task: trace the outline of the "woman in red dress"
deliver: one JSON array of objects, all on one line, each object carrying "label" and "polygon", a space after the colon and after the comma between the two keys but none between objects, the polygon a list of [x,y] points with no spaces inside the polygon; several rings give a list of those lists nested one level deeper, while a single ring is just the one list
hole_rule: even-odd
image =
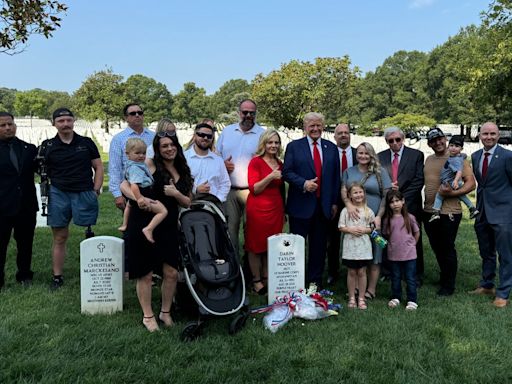
[{"label": "woman in red dress", "polygon": [[284,221],[284,183],[281,178],[282,162],[279,158],[282,151],[280,136],[275,129],[267,129],[261,136],[256,155],[248,165],[248,182],[250,192],[247,199],[246,210],[245,247],[249,257],[249,263],[253,278],[253,291],[258,294],[263,295],[267,293],[266,281],[267,275],[267,238],[271,236],[282,232]]}]

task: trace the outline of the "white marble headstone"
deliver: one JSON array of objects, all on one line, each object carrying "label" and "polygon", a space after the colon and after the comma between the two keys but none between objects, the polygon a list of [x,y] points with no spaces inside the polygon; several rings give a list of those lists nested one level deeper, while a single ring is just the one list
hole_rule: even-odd
[{"label": "white marble headstone", "polygon": [[81,312],[90,314],[101,313],[111,313],[123,310],[124,254],[124,241],[120,238],[109,236],[100,236],[87,239],[81,242],[80,247]]},{"label": "white marble headstone", "polygon": [[277,296],[283,296],[287,294],[291,291],[297,291],[305,288],[305,242],[303,236],[292,234],[281,234],[268,237],[268,304],[273,303]]}]

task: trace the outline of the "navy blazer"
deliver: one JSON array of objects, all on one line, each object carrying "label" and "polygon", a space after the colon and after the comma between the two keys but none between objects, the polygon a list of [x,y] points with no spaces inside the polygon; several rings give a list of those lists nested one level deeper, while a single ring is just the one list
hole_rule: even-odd
[{"label": "navy blazer", "polygon": [[[406,202],[409,213],[417,216],[422,210],[422,197],[421,192],[424,185],[424,153],[418,150],[404,146],[401,159],[400,158],[398,173],[398,182],[399,190],[403,195]],[[392,176],[391,161],[391,150],[388,149],[378,153],[379,160],[383,168],[387,170],[389,175]]]},{"label": "navy blazer", "polygon": [[[308,192],[304,192],[304,184],[306,180],[314,179],[316,176],[313,159],[307,138],[305,137],[300,139],[292,141],[287,145],[282,173],[284,179],[289,185],[286,211],[290,216],[303,219],[311,218],[314,214],[317,202],[316,193]],[[322,166],[321,189],[320,200],[323,214],[327,219],[331,218],[331,207],[337,203],[341,185],[340,174],[340,164],[338,151],[336,145],[327,140],[321,139],[322,151]]]},{"label": "navy blazer", "polygon": [[478,184],[477,189],[477,208],[480,212],[484,212],[487,220],[491,224],[508,224],[512,223],[512,152],[498,145],[494,153],[488,168],[485,180],[482,179],[480,167],[480,161],[484,151],[481,149],[472,154],[472,165],[476,180]]}]

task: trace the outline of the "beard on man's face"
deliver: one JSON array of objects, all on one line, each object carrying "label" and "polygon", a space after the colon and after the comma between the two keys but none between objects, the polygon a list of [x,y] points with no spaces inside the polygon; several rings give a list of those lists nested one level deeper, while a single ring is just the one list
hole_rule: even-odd
[{"label": "beard on man's face", "polygon": [[245,127],[250,128],[251,128],[255,125],[254,119],[255,121],[254,116],[244,116],[240,124]]}]

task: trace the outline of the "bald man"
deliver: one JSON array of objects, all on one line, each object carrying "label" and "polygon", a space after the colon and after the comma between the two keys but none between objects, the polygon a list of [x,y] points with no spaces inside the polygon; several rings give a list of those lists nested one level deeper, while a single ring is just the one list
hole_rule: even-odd
[{"label": "bald man", "polygon": [[[484,148],[472,154],[472,166],[478,184],[477,191],[477,208],[481,213],[476,219],[474,228],[477,236],[482,264],[482,277],[479,285],[472,293],[477,294],[496,295],[493,305],[499,308],[508,306],[508,300],[512,286],[512,152],[498,145],[500,134],[497,125],[492,122],[487,122],[481,127],[479,136]],[[497,253],[499,258],[499,286],[495,290],[496,260]]]}]

